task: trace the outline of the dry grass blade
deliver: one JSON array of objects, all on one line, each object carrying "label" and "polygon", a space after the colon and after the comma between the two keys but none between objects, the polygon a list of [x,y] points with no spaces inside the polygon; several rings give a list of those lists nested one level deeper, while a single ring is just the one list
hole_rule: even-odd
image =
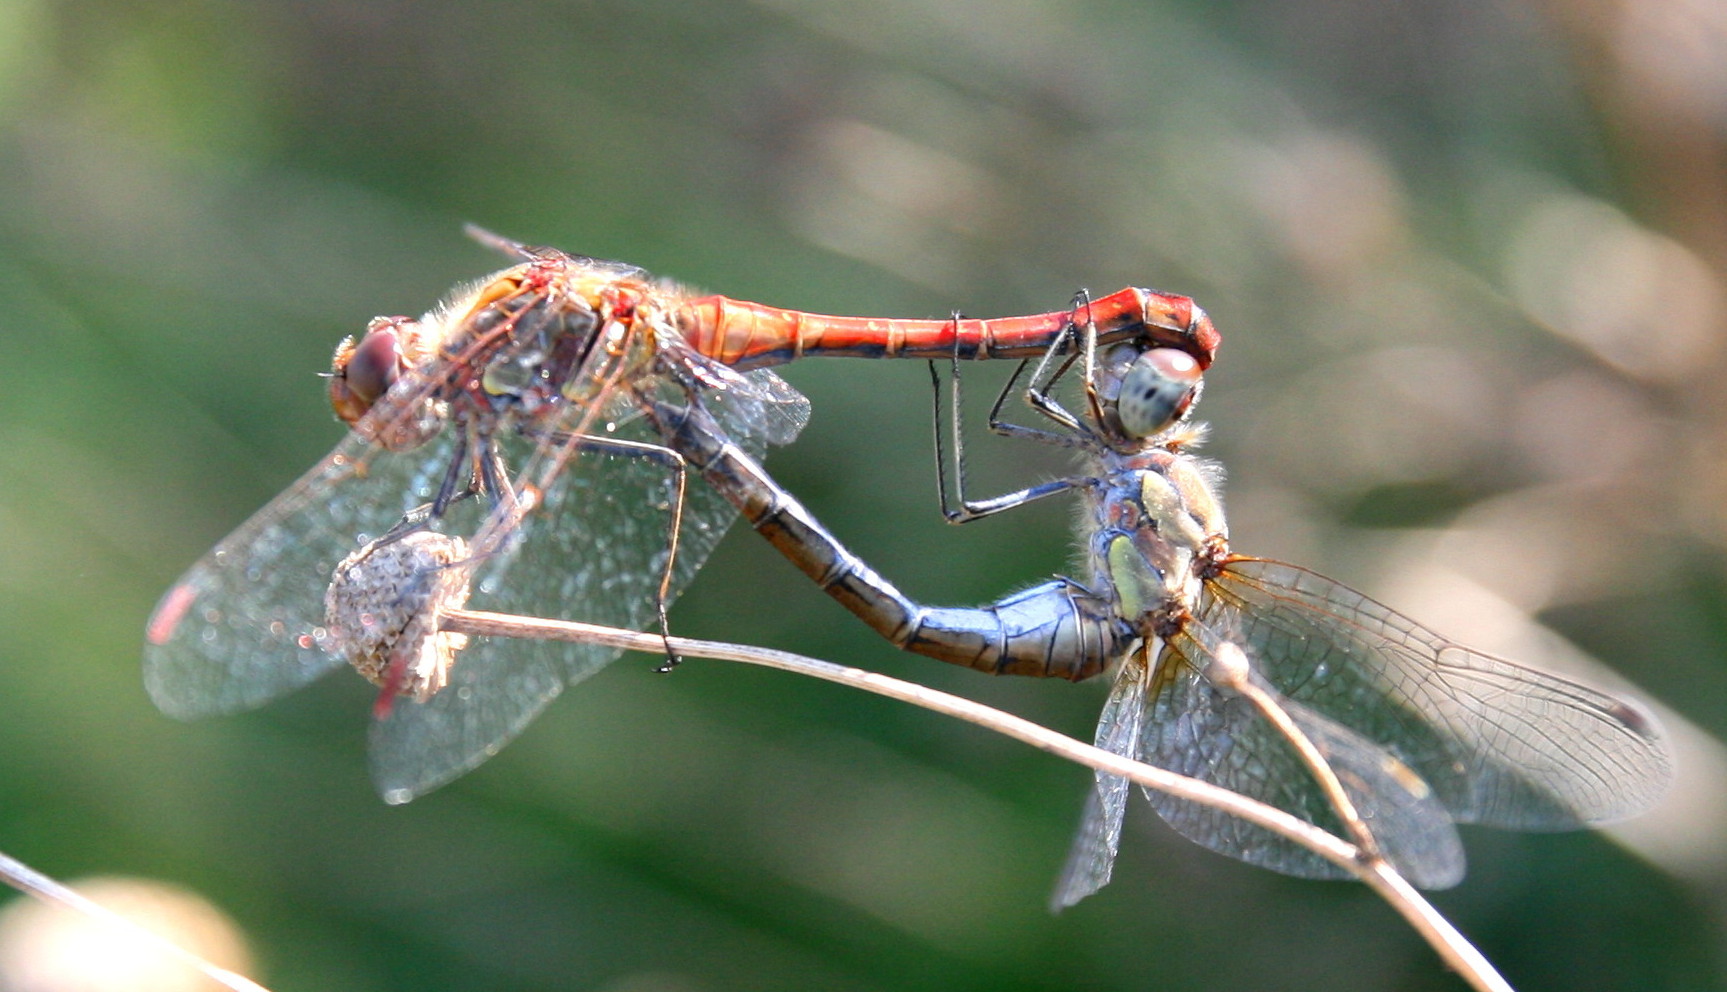
[{"label": "dry grass blade", "polygon": [[67,886],[0,852],[0,878],[17,890],[44,903],[63,907],[109,926],[132,942],[153,948],[166,956],[194,969],[224,987],[239,992],[270,992],[265,987],[232,971],[217,966],[154,932],[90,899]]},{"label": "dry grass blade", "polygon": [[[1511,987],[1486,959],[1399,874],[1381,858],[1289,814],[1211,784],[1128,759],[1056,733],[1031,721],[946,693],[874,673],[772,649],[673,637],[668,645],[682,657],[727,660],[788,671],[868,691],[971,722],[1098,771],[1123,776],[1140,785],[1212,807],[1279,834],[1329,860],[1373,888],[1434,948],[1443,960],[1479,992],[1511,992]],[[669,641],[661,635],[635,632],[581,623],[449,609],[440,615],[440,630],[467,635],[580,640],[653,654],[663,654]]]}]

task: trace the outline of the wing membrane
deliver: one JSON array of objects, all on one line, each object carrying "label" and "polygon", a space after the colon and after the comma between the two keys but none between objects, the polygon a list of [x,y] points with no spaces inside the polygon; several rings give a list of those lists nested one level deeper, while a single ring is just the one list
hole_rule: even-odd
[{"label": "wing membrane", "polygon": [[359,545],[388,531],[411,509],[432,499],[453,453],[454,443],[446,436],[409,455],[383,452],[351,433],[329,455],[204,556],[167,592],[150,621],[144,659],[145,684],[150,695],[161,710],[180,719],[230,713],[258,706],[313,679],[342,663],[323,649],[324,591],[338,562]]},{"label": "wing membrane", "polygon": [[[185,718],[255,707],[342,664],[323,631],[325,590],[338,561],[433,499],[461,450],[452,429],[405,454],[383,450],[356,433],[194,566],[167,594],[151,622],[145,660],[146,685],[162,710]],[[504,539],[486,542],[464,566],[474,570],[470,608],[643,628],[653,621],[656,594],[666,560],[676,490],[668,460],[598,452],[570,442],[571,435],[600,425],[608,438],[654,443],[658,438],[625,396],[607,411],[570,409],[560,425],[539,425],[533,436],[512,433],[495,439],[510,479],[543,484],[536,507]],[[373,778],[388,799],[399,803],[469,770],[497,751],[563,689],[609,663],[620,652],[591,645],[511,639],[477,639],[458,655],[448,688],[423,704],[400,698],[372,729]],[[739,445],[759,458],[770,441],[790,441],[807,421],[808,401],[770,372],[757,371],[703,392],[700,398]],[[695,574],[736,514],[730,504],[694,477],[688,480],[670,591],[675,597]],[[462,537],[487,534],[497,519],[477,500],[465,500],[434,525]]]},{"label": "wing membrane", "polygon": [[1454,643],[1352,589],[1299,567],[1261,559],[1235,558],[1209,584],[1201,616],[1237,633],[1278,691],[1384,747],[1431,784],[1454,820],[1522,830],[1560,830],[1629,817],[1652,805],[1672,780],[1672,759],[1652,719],[1631,704],[1569,680],[1474,651]]},{"label": "wing membrane", "polygon": [[[1057,910],[1071,906],[1100,889],[1111,879],[1131,784],[1126,778],[1096,771],[1094,786],[1088,793],[1084,812],[1051,900],[1051,909]],[[1122,664],[1100,717],[1095,739],[1098,748],[1136,760],[1146,705],[1146,664],[1137,654]]]},{"label": "wing membrane", "polygon": [[[1348,837],[1330,803],[1293,747],[1246,698],[1215,686],[1202,675],[1193,642],[1181,637],[1165,646],[1154,681],[1152,703],[1141,737],[1143,758],[1152,764],[1210,782],[1282,810],[1338,835]],[[1465,857],[1448,815],[1427,787],[1378,744],[1301,704],[1282,699],[1284,708],[1325,758],[1388,860],[1413,883],[1424,888],[1446,888],[1462,879]],[[1291,840],[1210,807],[1147,789],[1148,800],[1175,830],[1205,847],[1259,866],[1300,877],[1341,878],[1346,871]]]}]

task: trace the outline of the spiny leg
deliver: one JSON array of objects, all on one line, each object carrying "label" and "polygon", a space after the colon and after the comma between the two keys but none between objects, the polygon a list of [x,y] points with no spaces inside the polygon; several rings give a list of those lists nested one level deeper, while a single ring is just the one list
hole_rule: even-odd
[{"label": "spiny leg", "polygon": [[[951,359],[952,411],[949,420],[953,441],[954,494],[960,503],[957,509],[948,502],[949,488],[943,442],[942,389],[934,361],[929,364],[932,386],[935,450],[939,500],[944,518],[951,523],[965,523],[1051,495],[1092,484],[1095,480],[1070,477],[1027,487],[1017,491],[986,499],[972,500],[965,496],[966,478],[964,447],[962,377],[957,343]],[[1081,446],[1090,435],[1083,426],[1073,421],[1074,432],[1062,433],[1037,429],[1004,422],[999,419],[1002,407],[1029,363],[1021,362],[992,405],[989,421],[992,431],[1003,436],[1018,437],[1063,447]],[[1047,363],[1049,355],[1061,347],[1057,341],[1038,368]]]},{"label": "spiny leg", "polygon": [[578,452],[621,457],[644,458],[667,466],[673,472],[674,494],[668,523],[667,554],[655,595],[655,610],[667,658],[655,671],[668,672],[682,661],[671,647],[668,610],[675,570],[687,487],[687,462],[681,454],[665,445],[628,439],[562,432],[542,432],[534,435],[563,448],[560,461]]}]

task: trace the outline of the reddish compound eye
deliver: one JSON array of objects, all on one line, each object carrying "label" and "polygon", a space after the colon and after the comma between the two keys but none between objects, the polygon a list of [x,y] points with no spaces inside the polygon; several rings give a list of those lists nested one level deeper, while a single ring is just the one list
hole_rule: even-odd
[{"label": "reddish compound eye", "polygon": [[405,369],[400,329],[410,319],[403,317],[380,317],[374,319],[357,343],[350,337],[339,345],[333,360],[330,389],[332,406],[344,422],[352,425],[362,418],[399,378]]}]

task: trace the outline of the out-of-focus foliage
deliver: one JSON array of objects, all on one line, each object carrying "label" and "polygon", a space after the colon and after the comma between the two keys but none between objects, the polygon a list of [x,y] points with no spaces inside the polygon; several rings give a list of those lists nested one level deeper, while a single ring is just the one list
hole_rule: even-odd
[{"label": "out-of-focus foliage", "polygon": [[[242,718],[177,725],[150,707],[136,672],[143,617],[176,573],[338,440],[316,374],[336,341],[378,313],[419,313],[451,285],[502,264],[459,236],[460,222],[637,264],[735,296],[821,311],[919,316],[1049,311],[1078,290],[1146,284],[1199,297],[1226,336],[1203,408],[1227,467],[1236,547],[1317,566],[1471,643],[1550,663],[1592,655],[1671,708],[1687,776],[1674,802],[1626,833],[1641,857],[1597,835],[1526,836],[1470,831],[1471,877],[1437,901],[1521,989],[1705,988],[1723,982],[1725,765],[1713,740],[1727,725],[1727,14],[1689,0],[961,4],[949,0],[551,3],[9,3],[0,4],[0,550],[0,848],[57,875],[142,874],[197,890],[233,916],[272,989],[1433,989],[1457,987],[1417,938],[1360,886],[1289,881],[1198,851],[1135,807],[1114,885],[1057,919],[1042,909],[1088,780],[1084,771],[923,712],[778,675],[694,662],[663,678],[633,656],[572,692],[479,772],[404,808],[385,808],[364,776],[365,685],[341,677]],[[923,369],[863,362],[791,368],[816,421],[771,467],[848,541],[913,594],[941,603],[986,600],[1068,566],[1067,513],[1054,505],[956,530],[935,514]],[[742,532],[731,537],[672,617],[678,631],[788,648],[921,679],[1087,736],[1103,687],[990,680],[893,653]],[[1003,490],[1059,467],[978,439],[975,481]]]}]

